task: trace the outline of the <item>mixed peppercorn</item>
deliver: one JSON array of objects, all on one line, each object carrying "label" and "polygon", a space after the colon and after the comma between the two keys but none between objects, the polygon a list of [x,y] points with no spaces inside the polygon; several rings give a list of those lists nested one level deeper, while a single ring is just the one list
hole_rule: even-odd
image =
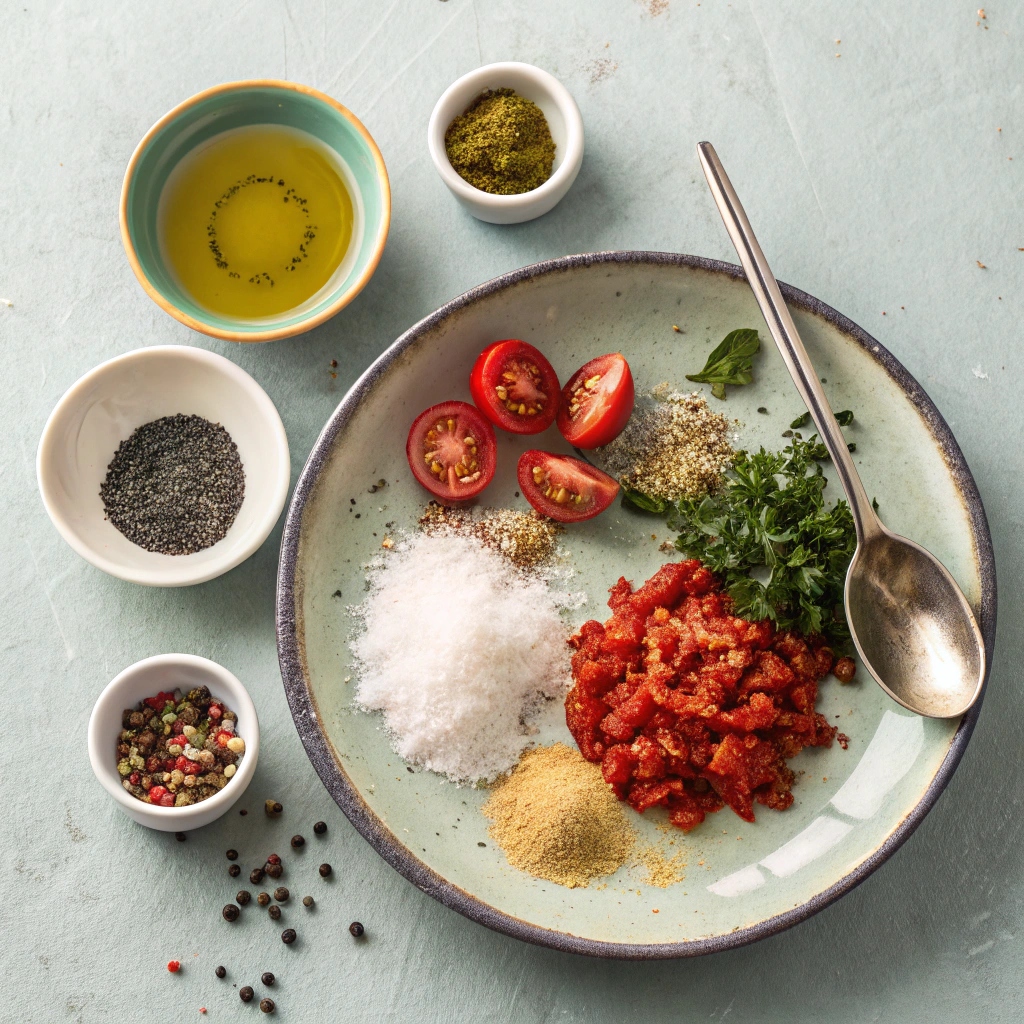
[{"label": "mixed peppercorn", "polygon": [[180,690],[159,693],[124,711],[117,746],[117,769],[125,789],[140,801],[165,807],[188,806],[216,795],[234,775],[245,752],[245,741],[236,734],[237,715],[212,696],[206,686],[199,686],[183,696]]}]

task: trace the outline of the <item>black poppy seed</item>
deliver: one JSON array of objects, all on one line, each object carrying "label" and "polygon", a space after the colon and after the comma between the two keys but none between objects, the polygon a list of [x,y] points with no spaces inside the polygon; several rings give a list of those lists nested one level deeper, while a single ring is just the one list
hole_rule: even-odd
[{"label": "black poppy seed", "polygon": [[261,979],[263,984],[267,986],[273,986],[275,982],[275,975],[271,972],[263,972]]},{"label": "black poppy seed", "polygon": [[279,920],[281,917],[281,910],[279,906],[275,905],[268,906],[268,914],[272,920]]},{"label": "black poppy seed", "polygon": [[226,968],[223,966],[217,966],[215,969],[215,973],[218,978],[223,979],[226,975]]},{"label": "black poppy seed", "polygon": [[313,830],[316,835],[324,835],[327,831],[327,824],[323,821],[318,821],[313,825]]},{"label": "black poppy seed", "polygon": [[325,863],[320,865],[318,870],[320,875],[325,878],[331,875],[332,869],[330,864]]},{"label": "black poppy seed", "polygon": [[365,931],[364,927],[359,921],[350,923],[349,930],[353,937],[358,938],[362,937]]},{"label": "black poppy seed", "polygon": [[251,900],[251,893],[246,890],[240,890],[236,895],[236,901],[239,905],[244,906],[248,904]]},{"label": "black poppy seed", "polygon": [[283,931],[281,935],[282,941],[286,944],[291,944],[296,940],[297,936],[295,929],[288,928]]},{"label": "black poppy seed", "polygon": [[254,991],[252,987],[248,986],[245,986],[239,990],[239,996],[242,1001],[246,1003],[250,1002],[254,996]]},{"label": "black poppy seed", "polygon": [[186,555],[211,547],[224,537],[241,507],[245,490],[245,475],[235,442],[224,428],[199,416],[179,414],[162,418],[140,426],[117,447],[99,492],[106,517],[127,539],[147,550],[170,555]]},{"label": "black poppy seed", "polygon": [[241,872],[241,867],[237,864],[230,864],[228,870],[230,877],[238,877]]},{"label": "black poppy seed", "polygon": [[222,911],[222,915],[226,921],[233,922],[239,917],[239,908],[234,904],[228,903],[230,904],[225,905]]}]

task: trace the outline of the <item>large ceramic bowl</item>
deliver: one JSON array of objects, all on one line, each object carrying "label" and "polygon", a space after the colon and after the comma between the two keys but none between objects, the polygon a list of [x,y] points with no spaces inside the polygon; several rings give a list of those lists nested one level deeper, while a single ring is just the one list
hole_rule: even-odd
[{"label": "large ceramic bowl", "polygon": [[[379,263],[389,230],[391,202],[387,171],[377,145],[357,117],[334,99],[307,86],[275,79],[226,83],[192,96],[161,118],[140,141],[129,162],[123,182],[120,207],[121,236],[130,265],[147,294],[165,311],[194,330],[227,340],[253,342],[275,340],[308,331],[337,313],[363,289]],[[213,137],[228,130],[265,123],[303,130],[333,150],[352,196],[355,222],[348,254],[327,284],[301,306],[269,318],[246,320],[222,316],[198,305],[180,284],[165,259],[159,242],[158,219],[161,193],[171,173],[183,157]]]},{"label": "large ceramic bowl", "polygon": [[[566,258],[516,271],[455,299],[403,335],[358,381],[325,426],[295,490],[284,533],[278,591],[278,640],[283,677],[298,731],[317,771],[340,806],[379,853],[418,887],[480,923],[522,939],[584,954],[640,958],[695,955],[745,944],[794,925],[846,893],[882,864],[914,831],[948,782],[967,746],[981,703],[959,721],[926,720],[904,711],[860,670],[853,685],[824,682],[818,708],[849,737],[849,749],[806,750],[790,763],[800,774],[793,807],[783,813],[761,809],[752,825],[723,810],[687,836],[658,829],[658,814],[631,815],[644,840],[687,859],[686,879],[666,889],[647,886],[643,873],[625,867],[600,886],[568,890],[512,869],[488,837],[483,791],[443,784],[428,772],[408,773],[392,751],[377,717],[353,711],[347,606],[363,599],[365,563],[378,554],[386,522],[411,529],[426,497],[411,480],[403,450],[409,422],[425,406],[446,398],[466,398],[467,371],[481,347],[493,339],[519,335],[545,351],[562,380],[590,356],[618,349],[627,355],[640,388],[666,380],[681,385],[729,330],[764,325],[739,267],[686,256],[646,253],[607,253]],[[956,441],[926,393],[889,352],[849,320],[809,295],[781,286],[834,409],[854,409],[858,467],[886,525],[934,550],[950,570],[978,614],[991,662],[996,602],[992,549],[982,504]],[[577,573],[571,584],[590,596],[571,622],[606,617],[605,591],[621,573],[639,583],[669,557],[657,549],[668,534],[662,521],[617,506],[564,534]],[[766,331],[752,386],[731,389],[722,409],[738,420],[739,444],[782,448],[784,430],[804,408]],[[515,458],[524,446],[566,450],[554,428],[544,435],[499,439],[499,473],[483,497],[488,504],[526,507],[516,495]],[[553,706],[537,740],[571,742],[559,706]],[[385,491],[366,494],[379,477],[389,481]]]}]

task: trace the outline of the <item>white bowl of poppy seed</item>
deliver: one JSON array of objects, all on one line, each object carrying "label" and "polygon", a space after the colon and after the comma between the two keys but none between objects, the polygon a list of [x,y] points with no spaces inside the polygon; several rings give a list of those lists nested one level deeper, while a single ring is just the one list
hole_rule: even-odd
[{"label": "white bowl of poppy seed", "polygon": [[255,380],[228,359],[203,349],[181,346],[157,346],[133,351],[104,362],[80,378],[62,397],[48,419],[37,452],[37,476],[44,507],[61,536],[88,562],[115,577],[150,586],[185,586],[208,581],[239,565],[261,546],[275,526],[286,500],[290,479],[290,462],[285,429],[273,402]]},{"label": "white bowl of poppy seed", "polygon": [[[242,683],[224,667],[205,658],[186,654],[164,654],[145,659],[126,668],[105,687],[94,706],[88,728],[88,746],[91,765],[98,780],[122,810],[140,824],[159,831],[186,832],[208,824],[226,813],[244,793],[255,771],[259,749],[259,725],[254,705]],[[201,686],[207,687],[211,696],[237,715],[236,735],[244,740],[245,748],[234,774],[219,792],[191,805],[165,807],[145,802],[126,791],[117,767],[119,755],[117,749],[125,710],[158,693],[179,690],[184,693]]]}]

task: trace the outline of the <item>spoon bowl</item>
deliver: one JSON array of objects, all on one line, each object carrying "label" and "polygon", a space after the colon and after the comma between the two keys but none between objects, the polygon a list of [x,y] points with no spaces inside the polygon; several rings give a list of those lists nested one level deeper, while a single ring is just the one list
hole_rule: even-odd
[{"label": "spoon bowl", "polygon": [[983,685],[985,666],[983,639],[965,597],[944,566],[922,547],[881,527],[859,545],[848,570],[845,589],[846,612],[855,644],[865,666],[887,693],[906,708],[933,718],[959,717],[974,703]]}]

